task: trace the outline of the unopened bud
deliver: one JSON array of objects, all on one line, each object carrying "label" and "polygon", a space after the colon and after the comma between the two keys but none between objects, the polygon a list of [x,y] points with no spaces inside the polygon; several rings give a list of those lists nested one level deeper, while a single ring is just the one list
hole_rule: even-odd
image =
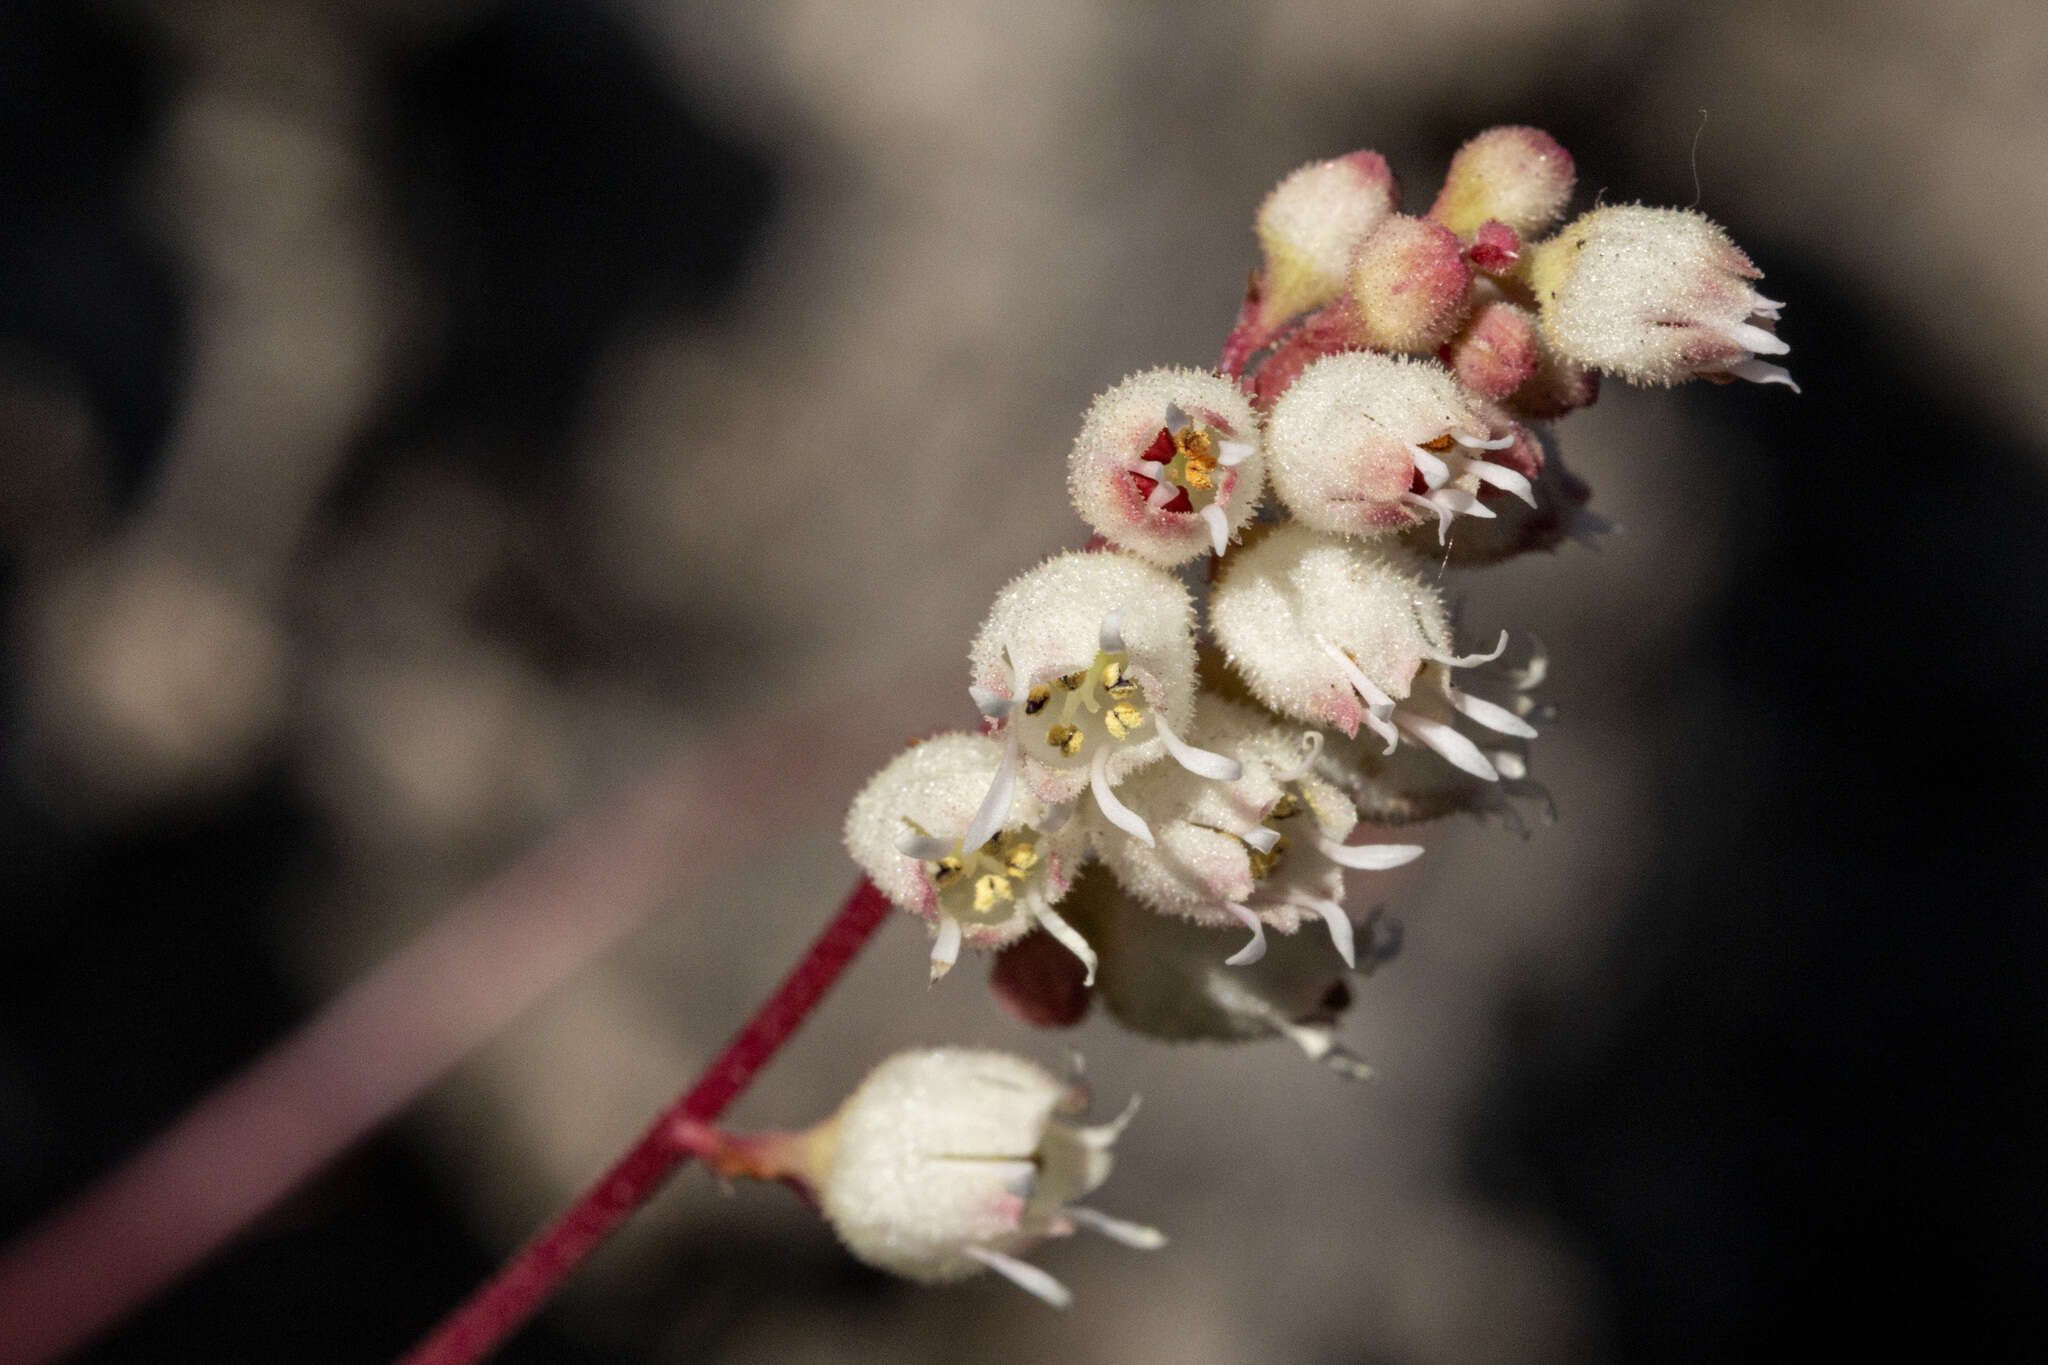
[{"label": "unopened bud", "polygon": [[1285,177],[1259,206],[1255,227],[1266,260],[1259,307],[1270,328],[1335,299],[1344,290],[1351,257],[1364,237],[1396,207],[1398,191],[1386,161],[1377,152],[1363,151],[1305,165]]},{"label": "unopened bud", "polygon": [[1497,401],[1506,399],[1535,373],[1540,355],[1537,315],[1517,305],[1497,299],[1478,307],[1458,334],[1443,349],[1441,357],[1462,387],[1480,397]]},{"label": "unopened bud", "polygon": [[1496,220],[1526,239],[1539,234],[1558,220],[1570,200],[1575,174],[1572,158],[1554,138],[1537,128],[1522,126],[1501,126],[1484,131],[1466,142],[1454,156],[1439,194],[1428,215],[1462,237],[1473,238],[1489,220]]},{"label": "unopened bud", "polygon": [[1386,218],[1358,247],[1348,275],[1353,337],[1359,344],[1394,353],[1426,354],[1438,348],[1457,328],[1467,309],[1472,273],[1459,238],[1442,225],[1423,218],[1395,215]]}]

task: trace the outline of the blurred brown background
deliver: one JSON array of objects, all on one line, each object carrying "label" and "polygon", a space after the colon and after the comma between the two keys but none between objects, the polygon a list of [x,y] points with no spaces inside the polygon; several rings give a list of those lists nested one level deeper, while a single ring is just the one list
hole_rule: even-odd
[{"label": "blurred brown background", "polygon": [[[1351,1087],[1286,1048],[1165,1049],[1094,1019],[1067,1037],[1032,1034],[996,1009],[972,966],[927,992],[919,929],[897,923],[733,1117],[742,1126],[807,1124],[900,1045],[980,1041],[1057,1061],[1071,1042],[1106,1097],[1146,1096],[1102,1205],[1174,1236],[1152,1257],[1084,1239],[1039,1256],[1079,1297],[1061,1316],[993,1280],[928,1292],[862,1271],[786,1193],[685,1175],[504,1358],[517,1361],[1521,1362],[1811,1357],[1888,1345],[1983,1360],[2040,1358],[2044,1131],[2039,838],[2047,293],[2037,259],[2048,203],[2048,17],[2021,3],[1668,6],[1607,0],[1227,4],[546,3],[20,3],[0,11],[0,565],[5,594],[0,1229],[24,1228],[573,814],[652,772],[720,796],[686,816],[709,847],[628,932],[209,1268],[88,1352],[93,1361],[380,1361],[409,1341],[639,1130],[773,982],[852,878],[835,827],[853,787],[911,733],[966,721],[964,642],[1003,579],[1085,534],[1064,503],[1060,460],[1089,395],[1139,366],[1211,363],[1255,257],[1249,215],[1268,185],[1304,159],[1375,146],[1422,207],[1456,144],[1492,122],[1536,122],[1579,157],[1580,197],[1694,203],[1726,224],[1769,274],[1804,390],[1607,391],[1560,436],[1621,534],[1462,584],[1473,639],[1505,626],[1549,643],[1558,720],[1536,751],[1563,818],[1526,841],[1469,821],[1428,830],[1429,856],[1384,893],[1408,929],[1404,956],[1363,988],[1346,1036],[1381,1076]],[[693,757],[759,752],[766,772]]]}]

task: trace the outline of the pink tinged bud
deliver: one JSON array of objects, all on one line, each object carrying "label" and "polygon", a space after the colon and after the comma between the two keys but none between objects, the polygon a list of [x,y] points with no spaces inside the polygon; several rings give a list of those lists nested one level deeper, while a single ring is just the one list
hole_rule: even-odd
[{"label": "pink tinged bud", "polygon": [[1157,369],[1129,377],[1092,402],[1069,458],[1069,490],[1076,509],[1089,526],[1110,543],[1168,569],[1205,553],[1221,554],[1254,513],[1265,483],[1257,415],[1235,383],[1218,375],[1183,369]]},{"label": "pink tinged bud", "polygon": [[1520,235],[1511,227],[1495,219],[1490,219],[1474,233],[1472,245],[1467,250],[1467,258],[1476,270],[1493,275],[1505,275],[1518,263],[1521,253]]},{"label": "pink tinged bud", "polygon": [[1091,1210],[1077,1203],[1106,1181],[1112,1166],[1112,1148],[1136,1105],[1111,1122],[1088,1126],[1074,1116],[1081,1099],[1073,1087],[1021,1058],[995,1052],[947,1048],[902,1053],[877,1066],[834,1116],[805,1138],[821,1210],[850,1253],[869,1265],[924,1283],[951,1283],[991,1269],[1054,1306],[1065,1307],[1071,1298],[1056,1279],[1017,1258],[1041,1241],[1086,1227],[1135,1248],[1154,1249],[1166,1241],[1157,1231]]},{"label": "pink tinged bud", "polygon": [[1446,538],[1452,518],[1462,515],[1483,518],[1496,515],[1480,494],[1494,488],[1529,497],[1525,476],[1492,456],[1518,442],[1514,427],[1465,390],[1437,362],[1398,359],[1371,352],[1349,352],[1318,359],[1275,404],[1267,428],[1267,462],[1277,496],[1303,525],[1329,533],[1365,537],[1385,535],[1426,519]]},{"label": "pink tinged bud", "polygon": [[1397,215],[1387,218],[1362,242],[1352,262],[1347,281],[1353,308],[1352,335],[1357,343],[1393,353],[1431,353],[1454,333],[1468,309],[1472,271],[1464,257],[1463,243],[1448,228],[1425,219]]},{"label": "pink tinged bud", "polygon": [[1752,285],[1763,276],[1715,223],[1692,211],[1631,206],[1608,207],[1588,213],[1528,252],[1527,278],[1541,311],[1546,338],[1567,360],[1644,385],[1670,385],[1698,376],[1736,378],[1796,387],[1783,369],[1758,358],[1785,354],[1790,349],[1773,331],[1781,304],[1762,296]]},{"label": "pink tinged bud", "polygon": [[[1192,717],[1195,657],[1193,610],[1185,587],[1166,571],[1124,553],[1063,553],[1021,576],[1001,591],[970,651],[970,690],[1018,765],[1022,785],[1050,806],[1089,798],[1103,818],[1135,833],[1144,823],[1115,796],[1115,786],[1132,773],[1166,757],[1194,771],[1234,773],[1234,767],[1180,739]],[[991,796],[1003,789],[1000,775]]]},{"label": "pink tinged bud", "polygon": [[1580,365],[1564,357],[1549,340],[1540,325],[1536,332],[1537,362],[1532,374],[1507,402],[1506,406],[1521,418],[1534,421],[1553,421],[1581,408],[1591,406],[1598,398],[1600,378],[1598,371]]},{"label": "pink tinged bud", "polygon": [[1097,988],[1113,1017],[1136,1033],[1177,1042],[1245,1043],[1285,1036],[1310,1057],[1353,1079],[1370,1075],[1370,1068],[1335,1042],[1336,1026],[1352,1002],[1351,979],[1373,972],[1398,947],[1398,931],[1382,925],[1377,912],[1349,927],[1357,966],[1349,968],[1320,933],[1275,936],[1260,961],[1230,969],[1219,965],[1241,936],[1236,929],[1219,929],[1156,913],[1122,893],[1113,879],[1093,869],[1076,885],[1076,912],[1105,951]]},{"label": "pink tinged bud", "polygon": [[1261,286],[1261,308],[1269,332],[1290,318],[1330,302],[1344,290],[1348,265],[1359,243],[1395,208],[1399,192],[1384,158],[1372,151],[1359,151],[1335,159],[1310,163],[1286,176],[1259,207],[1254,225],[1266,261]]},{"label": "pink tinged bud", "polygon": [[1576,178],[1572,158],[1554,138],[1537,128],[1505,125],[1481,132],[1462,146],[1452,159],[1443,187],[1427,215],[1460,236],[1475,239],[1491,219],[1527,239],[1543,232],[1559,219],[1570,200]]},{"label": "pink tinged bud", "polygon": [[931,978],[936,981],[953,966],[961,946],[996,949],[1041,926],[1062,937],[1088,970],[1093,956],[1054,910],[1087,849],[1084,829],[1027,793],[1014,793],[992,834],[970,846],[965,840],[1006,760],[1003,745],[987,737],[954,733],[935,736],[901,752],[854,798],[843,833],[851,856],[892,902],[924,919],[932,932]]},{"label": "pink tinged bud", "polygon": [[1508,398],[1535,373],[1540,355],[1537,316],[1528,310],[1500,299],[1478,307],[1459,334],[1444,346],[1440,357],[1463,388],[1482,398],[1498,401]]}]

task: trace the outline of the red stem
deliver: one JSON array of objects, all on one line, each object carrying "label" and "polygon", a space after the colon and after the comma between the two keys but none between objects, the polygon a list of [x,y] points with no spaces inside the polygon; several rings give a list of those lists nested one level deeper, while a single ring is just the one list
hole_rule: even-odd
[{"label": "red stem", "polygon": [[691,1153],[677,1139],[676,1126],[686,1122],[707,1123],[719,1116],[799,1027],[886,917],[890,903],[870,882],[863,880],[775,991],[693,1086],[655,1118],[637,1142],[569,1209],[449,1315],[398,1365],[467,1365],[482,1360],[516,1332],[592,1250],[653,1194]]}]

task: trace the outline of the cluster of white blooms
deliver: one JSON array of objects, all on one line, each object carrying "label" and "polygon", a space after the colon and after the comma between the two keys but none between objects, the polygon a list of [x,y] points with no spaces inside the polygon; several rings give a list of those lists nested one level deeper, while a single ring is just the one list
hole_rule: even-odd
[{"label": "cluster of white blooms", "polygon": [[[1130,1028],[1172,1039],[1285,1037],[1342,1072],[1364,1071],[1332,1038],[1351,972],[1370,970],[1392,946],[1348,908],[1347,879],[1407,864],[1424,849],[1371,833],[1464,811],[1517,819],[1508,797],[1548,798],[1528,775],[1543,655],[1506,667],[1507,633],[1463,651],[1441,583],[1446,568],[1498,563],[1600,528],[1585,485],[1564,469],[1547,423],[1595,400],[1600,373],[1651,385],[1697,377],[1791,383],[1775,364],[1779,306],[1752,288],[1760,274],[1717,226],[1691,211],[1605,206],[1558,228],[1574,189],[1572,159],[1547,133],[1515,126],[1485,131],[1460,150],[1426,214],[1404,215],[1386,161],[1370,151],[1308,165],[1283,179],[1256,214],[1263,259],[1216,371],[1156,368],[1100,394],[1083,418],[1065,470],[1071,502],[1094,536],[1087,549],[1058,554],[1003,587],[969,650],[968,688],[981,728],[918,741],[885,766],[852,803],[846,845],[878,889],[929,926],[933,981],[968,947],[1015,952],[1060,944],[1080,983]],[[991,1266],[1056,1302],[1065,1292],[1013,1253],[1080,1222],[1147,1246],[1157,1235],[1069,1206],[1105,1176],[1115,1126],[1076,1128],[1054,1117],[1065,1090],[1029,1064],[988,1054],[939,1051],[885,1063],[807,1151],[821,1205],[856,1256],[918,1279],[948,1280]]]}]

